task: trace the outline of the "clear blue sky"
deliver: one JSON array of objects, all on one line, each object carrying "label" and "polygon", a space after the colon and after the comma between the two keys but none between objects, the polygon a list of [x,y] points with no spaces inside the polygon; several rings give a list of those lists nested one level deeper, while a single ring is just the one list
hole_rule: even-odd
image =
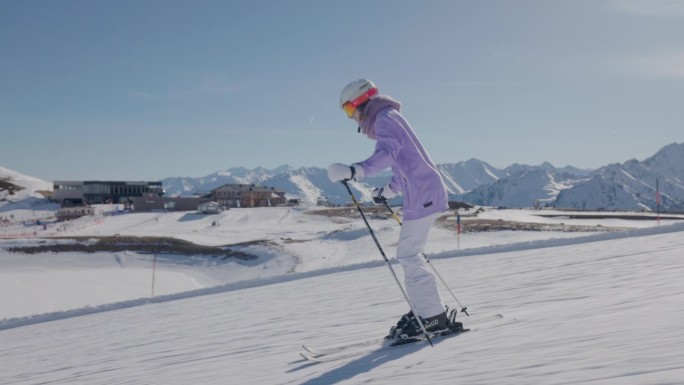
[{"label": "clear blue sky", "polygon": [[200,176],[231,167],[326,166],[333,162],[354,162],[367,158],[375,143],[356,133],[356,126],[338,109],[339,90],[350,81],[362,77],[372,79],[383,92],[403,102],[403,110],[436,163],[454,163],[475,157],[502,168],[513,163],[569,165],[586,168],[648,157],[668,143],[684,141],[684,0],[403,1],[399,0],[345,1],[203,1],[90,1],[7,1],[0,2],[0,166],[43,179],[159,179],[171,176]]}]

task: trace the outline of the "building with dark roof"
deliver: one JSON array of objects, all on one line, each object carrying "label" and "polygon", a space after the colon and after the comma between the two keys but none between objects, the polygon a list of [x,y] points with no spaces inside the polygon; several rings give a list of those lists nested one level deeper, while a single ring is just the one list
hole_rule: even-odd
[{"label": "building with dark roof", "polygon": [[160,196],[164,193],[161,181],[148,182],[142,181],[55,181],[53,184],[53,199],[63,205],[80,205],[89,204],[120,203],[129,204],[132,197],[141,197],[145,194],[152,193]]},{"label": "building with dark roof", "polygon": [[217,202],[224,207],[266,207],[286,204],[285,192],[276,189],[272,187],[268,187],[251,184],[227,184],[211,190],[210,196],[213,201]]}]

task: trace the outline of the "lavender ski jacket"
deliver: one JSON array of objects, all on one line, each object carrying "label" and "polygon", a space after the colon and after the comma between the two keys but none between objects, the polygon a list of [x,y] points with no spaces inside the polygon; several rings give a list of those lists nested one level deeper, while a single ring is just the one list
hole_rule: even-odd
[{"label": "lavender ski jacket", "polygon": [[449,206],[445,184],[440,174],[408,123],[398,111],[399,103],[381,109],[374,115],[367,118],[373,123],[371,127],[364,127],[364,132],[368,137],[377,141],[374,152],[368,159],[358,163],[362,168],[366,176],[378,173],[390,167],[393,172],[393,177],[390,183],[390,188],[396,192],[402,191],[404,198],[403,215],[406,220],[419,219],[432,214],[446,210]]}]

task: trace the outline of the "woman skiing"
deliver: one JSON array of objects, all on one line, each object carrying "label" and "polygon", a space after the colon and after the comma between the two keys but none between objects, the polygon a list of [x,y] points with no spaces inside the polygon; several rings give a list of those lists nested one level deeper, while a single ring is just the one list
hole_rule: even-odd
[{"label": "woman skiing", "polygon": [[[327,171],[331,181],[357,180],[391,168],[394,175],[388,184],[373,191],[372,197],[378,204],[384,199],[390,199],[401,193],[404,198],[403,211],[404,219],[397,248],[397,257],[404,271],[406,292],[416,312],[421,317],[427,332],[438,332],[448,329],[449,321],[434,276],[426,268],[422,256],[430,228],[437,216],[448,208],[447,191],[441,176],[409,124],[400,112],[400,103],[385,95],[379,95],[377,87],[370,80],[360,79],[347,85],[341,92],[340,105],[350,119],[355,120],[359,126],[358,130],[376,143],[374,153],[367,159],[350,165],[339,163],[330,165]],[[422,331],[409,310],[391,330],[388,338],[395,339],[421,335]]]}]

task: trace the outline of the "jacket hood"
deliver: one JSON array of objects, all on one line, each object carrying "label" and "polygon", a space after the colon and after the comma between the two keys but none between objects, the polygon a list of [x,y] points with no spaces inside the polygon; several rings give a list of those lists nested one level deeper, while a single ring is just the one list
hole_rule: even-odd
[{"label": "jacket hood", "polygon": [[376,115],[381,111],[387,108],[393,108],[400,112],[401,103],[386,95],[380,95],[377,97],[373,98],[368,101],[361,114],[362,118],[359,127],[361,132],[371,139],[376,139],[375,128],[374,129]]}]

